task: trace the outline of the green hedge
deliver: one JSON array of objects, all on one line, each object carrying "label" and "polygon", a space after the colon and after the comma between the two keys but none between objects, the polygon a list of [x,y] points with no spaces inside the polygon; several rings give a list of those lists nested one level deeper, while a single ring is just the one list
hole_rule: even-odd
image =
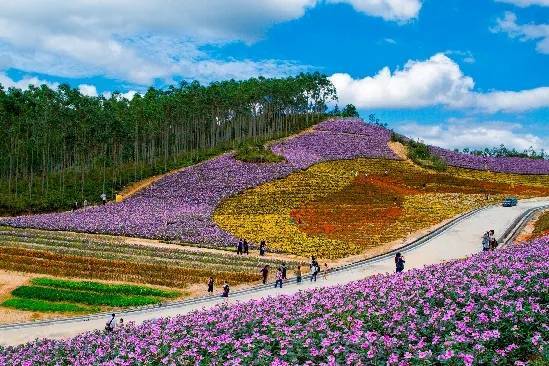
[{"label": "green hedge", "polygon": [[76,313],[93,312],[99,309],[92,307],[86,307],[70,303],[55,302],[51,302],[42,300],[30,299],[17,298],[13,298],[5,301],[1,304],[2,306],[16,309],[20,310],[42,312],[72,312]]},{"label": "green hedge", "polygon": [[138,306],[159,303],[161,301],[157,298],[148,296],[131,296],[112,294],[103,294],[92,292],[81,291],[65,289],[58,289],[49,287],[33,286],[21,286],[12,291],[12,295],[19,298],[45,300],[59,302],[71,302],[90,305],[100,305],[116,307]]},{"label": "green hedge", "polygon": [[48,278],[33,278],[31,283],[38,286],[84,291],[89,291],[104,294],[131,295],[140,296],[151,296],[169,298],[173,298],[179,296],[179,293],[175,291],[168,291],[144,286],[119,284],[110,284],[88,281],[76,281]]}]

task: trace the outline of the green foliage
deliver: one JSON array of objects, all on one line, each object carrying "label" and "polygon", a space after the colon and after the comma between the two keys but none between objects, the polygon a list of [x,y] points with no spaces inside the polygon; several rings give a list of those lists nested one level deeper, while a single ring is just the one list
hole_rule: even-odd
[{"label": "green foliage", "polygon": [[148,296],[133,296],[110,294],[104,294],[100,293],[65,289],[60,289],[37,286],[21,286],[12,291],[13,296],[26,299],[34,299],[58,302],[70,302],[90,305],[119,307],[138,306],[159,303],[161,301],[157,298]]},{"label": "green foliage", "polygon": [[254,78],[242,81],[228,80],[201,86],[198,82],[184,83],[161,90],[150,88],[144,95],[137,95],[130,101],[115,93],[109,98],[84,96],[76,89],[63,85],[54,90],[44,85],[23,90],[12,88],[6,90],[0,86],[0,215],[67,209],[85,200],[89,203],[98,202],[102,192],[112,199],[119,189],[132,182],[204,159],[214,154],[231,149],[241,141],[273,138],[279,135],[304,129],[325,115],[326,103],[336,99],[336,90],[326,76],[318,73],[311,73],[280,79]]},{"label": "green foliage", "polygon": [[407,148],[408,156],[412,161],[421,166],[428,169],[432,169],[438,171],[443,171],[447,170],[447,164],[440,158],[432,154],[431,153],[428,146],[423,143],[411,140],[406,140],[406,144]]},{"label": "green foliage", "polygon": [[360,116],[356,108],[353,104],[347,104],[343,109],[341,112],[341,117],[358,117]]},{"label": "green foliage", "polygon": [[273,153],[268,147],[266,148],[264,144],[260,142],[251,143],[249,142],[239,144],[235,155],[236,159],[246,162],[261,163],[274,163],[286,160],[281,156]]},{"label": "green foliage", "polygon": [[[503,143],[499,147],[485,148],[481,150],[477,149],[464,148],[462,151],[463,153],[470,154],[478,156],[491,157],[516,157],[534,159],[549,159],[549,155],[542,149],[542,150],[538,152],[531,147],[521,152],[516,150],[515,148],[509,149]],[[455,150],[459,152],[458,148]]]},{"label": "green foliage", "polygon": [[179,296],[179,293],[175,291],[168,291],[144,286],[120,284],[110,284],[88,281],[76,281],[51,278],[35,278],[31,281],[35,286],[51,287],[55,288],[94,292],[104,294],[130,295],[141,296],[150,296],[172,298]]},{"label": "green foliage", "polygon": [[97,308],[80,306],[76,304],[59,302],[52,302],[40,300],[30,299],[17,298],[13,298],[5,301],[1,304],[2,306],[20,310],[40,312],[65,312],[80,313],[93,312],[98,310]]}]

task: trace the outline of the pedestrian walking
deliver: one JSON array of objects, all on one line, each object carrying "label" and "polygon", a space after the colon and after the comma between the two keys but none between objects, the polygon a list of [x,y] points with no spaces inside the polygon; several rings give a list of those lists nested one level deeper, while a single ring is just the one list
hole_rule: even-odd
[{"label": "pedestrian walking", "polygon": [[103,205],[107,203],[107,197],[105,193],[103,192],[100,196],[100,198],[102,202]]},{"label": "pedestrian walking", "polygon": [[261,270],[260,272],[262,276],[262,283],[265,284],[266,284],[268,276],[269,268],[268,264],[267,266],[266,264]]},{"label": "pedestrian walking", "polygon": [[318,273],[319,271],[319,265],[314,256],[311,257],[310,270],[311,276],[310,280],[311,282],[314,281],[316,282]]},{"label": "pedestrian walking", "polygon": [[207,285],[207,290],[208,294],[213,294],[214,288],[214,282],[215,282],[213,277],[209,277]]},{"label": "pedestrian walking", "polygon": [[490,246],[490,250],[494,250],[496,249],[498,245],[497,240],[495,237],[495,233],[493,229],[489,231],[489,238]]},{"label": "pedestrian walking", "polygon": [[107,322],[105,328],[106,332],[110,332],[114,331],[115,325],[116,324],[115,319],[115,315],[113,312],[111,319],[108,321]]},{"label": "pedestrian walking", "polygon": [[282,269],[280,268],[278,268],[276,275],[275,288],[276,288],[279,286],[281,289],[283,284]]},{"label": "pedestrian walking", "polygon": [[237,245],[237,254],[239,255],[243,254],[243,241],[241,240],[240,239]]},{"label": "pedestrian walking", "polygon": [[73,210],[77,210],[78,208],[78,201],[75,201],[73,205]]},{"label": "pedestrian walking", "polygon": [[220,295],[224,298],[228,298],[230,290],[229,284],[225,281],[224,283],[222,295]]},{"label": "pedestrian walking", "polygon": [[405,261],[403,256],[402,256],[400,252],[398,252],[397,254],[396,252],[395,258],[396,272],[399,273],[403,271],[404,269],[404,265]]},{"label": "pedestrian walking", "polygon": [[482,250],[485,251],[489,251],[490,249],[490,232],[488,231],[484,233],[482,237]]},{"label": "pedestrian walking", "polygon": [[266,244],[264,240],[263,239],[260,243],[259,248],[259,252],[260,256],[265,256],[266,250]]},{"label": "pedestrian walking", "polygon": [[326,280],[327,280],[328,268],[329,270],[328,265],[327,263],[326,263],[324,264],[323,279]]},{"label": "pedestrian walking", "polygon": [[287,270],[286,263],[283,263],[281,269],[282,275],[282,279],[285,280],[287,279]]},{"label": "pedestrian walking", "polygon": [[244,239],[243,244],[243,254],[249,255],[249,245],[247,241],[247,240]]},{"label": "pedestrian walking", "polygon": [[296,278],[296,283],[301,283],[302,281],[302,276],[301,267],[302,266],[298,265],[295,272]]}]

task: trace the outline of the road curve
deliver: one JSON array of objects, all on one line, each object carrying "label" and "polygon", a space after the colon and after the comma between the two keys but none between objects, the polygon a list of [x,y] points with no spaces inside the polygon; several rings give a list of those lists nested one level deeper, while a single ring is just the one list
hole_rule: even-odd
[{"label": "road curve", "polygon": [[[408,244],[401,252],[405,255],[407,269],[416,268],[449,260],[462,258],[481,251],[481,236],[487,229],[494,229],[497,235],[501,235],[520,222],[519,218],[530,209],[549,205],[549,198],[524,200],[514,207],[492,206],[464,215],[423,238]],[[270,286],[261,286],[237,292],[231,295],[229,302],[242,301],[281,294],[289,294],[310,288],[342,284],[361,279],[370,275],[394,271],[393,254],[388,254],[342,267],[324,279],[320,275],[317,282],[310,282],[307,278],[302,284],[288,283],[281,289],[275,289]],[[31,341],[37,338],[67,338],[83,332],[104,328],[107,316],[103,314],[73,318],[0,326],[0,345],[15,345]],[[136,309],[118,313],[126,322],[131,321],[138,323],[151,319],[188,313],[192,311],[211,307],[222,302],[220,297],[211,297],[183,301],[162,306]]]}]

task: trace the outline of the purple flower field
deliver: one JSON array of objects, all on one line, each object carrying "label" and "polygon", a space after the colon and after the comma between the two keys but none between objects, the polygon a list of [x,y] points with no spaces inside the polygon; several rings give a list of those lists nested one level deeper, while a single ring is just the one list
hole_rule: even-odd
[{"label": "purple flower field", "polygon": [[437,147],[431,146],[430,151],[444,160],[448,165],[479,170],[488,170],[496,172],[502,172],[524,174],[549,174],[549,160],[520,158],[514,157],[484,157],[461,153],[452,151]]},{"label": "purple flower field", "polygon": [[532,241],[491,252],[481,253],[466,259],[431,266],[398,274],[378,275],[346,285],[301,292],[291,296],[280,296],[199,311],[184,316],[150,321],[138,326],[129,324],[107,335],[100,332],[86,333],[66,341],[40,340],[22,346],[0,349],[0,364],[5,365],[184,365],[491,365],[525,365],[532,361],[547,362],[547,341],[549,334],[547,311],[547,291],[549,280],[546,258],[549,254],[549,235]]},{"label": "purple flower field", "polygon": [[378,126],[368,125],[357,119],[340,119],[327,121],[317,125],[315,129],[273,145],[272,150],[286,158],[285,162],[269,164],[244,163],[236,160],[230,155],[226,154],[188,168],[168,176],[124,201],[70,212],[54,213],[0,219],[0,224],[6,224],[10,226],[135,236],[150,238],[173,239],[194,243],[222,245],[233,245],[237,239],[219,228],[211,218],[215,208],[223,199],[266,182],[284,177],[297,170],[306,168],[316,163],[328,160],[347,159],[359,157],[381,157],[393,159],[397,158],[387,145],[391,132]]}]

